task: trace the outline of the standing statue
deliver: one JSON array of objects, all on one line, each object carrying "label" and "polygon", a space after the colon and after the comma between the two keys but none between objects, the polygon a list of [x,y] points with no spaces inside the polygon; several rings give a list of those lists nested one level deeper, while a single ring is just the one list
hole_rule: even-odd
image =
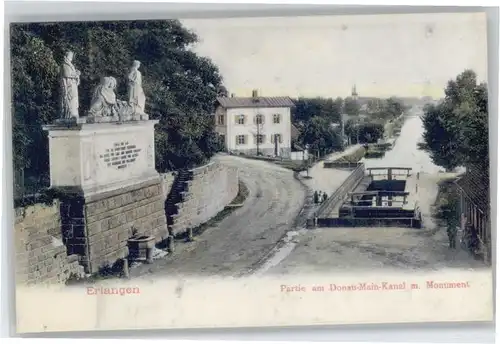
[{"label": "standing statue", "polygon": [[140,62],[137,60],[133,62],[129,75],[128,73],[128,83],[129,103],[135,110],[135,114],[144,114],[145,106],[145,95],[142,86],[142,76],[140,71],[138,70],[140,66]]},{"label": "standing statue", "polygon": [[61,69],[61,84],[62,88],[61,101],[61,112],[62,110],[61,118],[66,119],[79,118],[78,107],[79,109],[78,91],[78,87],[80,83],[80,71],[78,71],[72,63],[74,55],[73,51],[68,51],[65,56]]}]

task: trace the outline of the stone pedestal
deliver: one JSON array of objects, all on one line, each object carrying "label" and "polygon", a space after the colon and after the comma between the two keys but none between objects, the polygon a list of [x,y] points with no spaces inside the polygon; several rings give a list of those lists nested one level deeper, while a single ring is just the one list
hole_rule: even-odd
[{"label": "stone pedestal", "polygon": [[80,192],[88,196],[125,187],[159,177],[155,169],[154,154],[154,125],[159,121],[146,120],[140,121],[97,123],[81,123],[65,124],[61,123],[45,126],[44,129],[49,131],[50,166],[50,173],[51,187],[66,192]]},{"label": "stone pedestal", "polygon": [[140,235],[154,236],[157,242],[168,238],[160,175],[155,171],[154,150],[154,125],[158,122],[141,118],[129,121],[101,121],[90,123],[84,119],[71,122],[62,121],[44,127],[49,133],[51,187],[60,194],[63,238],[69,254],[78,254],[87,273],[95,273],[128,256],[127,240],[132,236],[132,227],[137,228]]}]

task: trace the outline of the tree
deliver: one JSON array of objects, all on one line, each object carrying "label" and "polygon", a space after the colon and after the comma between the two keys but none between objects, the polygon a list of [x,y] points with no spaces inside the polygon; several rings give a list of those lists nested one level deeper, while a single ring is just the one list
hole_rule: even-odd
[{"label": "tree", "polygon": [[486,84],[482,83],[475,88],[473,96],[475,106],[468,116],[461,117],[460,121],[462,133],[461,137],[463,140],[460,147],[462,155],[467,163],[482,166],[487,171],[489,167],[489,152],[488,129],[488,96]]},{"label": "tree", "polygon": [[295,106],[292,112],[292,118],[294,123],[308,121],[314,117],[317,116],[327,119],[334,123],[339,123],[342,111],[343,100],[340,97],[334,100],[330,98],[321,98],[300,98],[295,101]]},{"label": "tree", "polygon": [[369,122],[367,123],[363,123],[360,125],[359,132],[360,130],[359,137],[360,143],[375,143],[380,139],[383,137],[384,131],[384,127],[382,124],[378,123]]},{"label": "tree", "polygon": [[340,122],[344,107],[344,101],[341,97],[337,97],[334,101],[333,107],[338,115],[338,121]]},{"label": "tree", "polygon": [[340,123],[343,105],[343,100],[340,98],[336,98],[334,101],[331,97],[327,99],[321,99],[320,116],[324,117],[328,119],[334,123]]},{"label": "tree", "polygon": [[458,127],[455,125],[450,111],[445,110],[443,106],[427,105],[424,111],[423,124],[425,130],[423,136],[423,143],[420,148],[428,152],[432,160],[436,165],[444,167],[448,171],[449,171],[460,165],[462,161],[458,153],[459,149],[459,136]]},{"label": "tree", "polygon": [[344,112],[350,116],[358,116],[360,112],[360,106],[359,102],[356,99],[349,97],[345,99],[344,104]]},{"label": "tree", "polygon": [[373,98],[375,99],[369,99],[367,103],[367,112],[370,114],[380,113],[383,110],[384,106],[383,100],[378,98]]},{"label": "tree", "polygon": [[423,136],[424,141],[420,148],[428,152],[434,163],[449,170],[455,167],[473,164],[481,166],[483,170],[487,171],[489,167],[488,148],[488,100],[486,84],[477,84],[476,74],[470,70],[466,70],[454,80],[450,80],[445,90],[445,99],[437,105],[428,105],[424,110],[423,124],[425,130]]},{"label": "tree", "polygon": [[326,119],[321,117],[313,117],[307,124],[304,130],[301,134],[301,142],[310,146],[310,151],[321,156],[325,155],[331,152],[342,149],[342,141],[340,133],[332,127],[330,122]]},{"label": "tree", "polygon": [[115,76],[119,82],[117,97],[124,99],[126,92],[124,78],[134,58],[142,62],[143,86],[147,98],[146,111],[151,117],[160,121],[155,130],[156,167],[159,172],[188,167],[206,162],[221,146],[219,137],[214,133],[213,112],[217,95],[228,95],[217,67],[208,59],[197,55],[189,49],[197,40],[197,36],[183,27],[178,20],[158,21],[76,22],[43,24],[19,24],[11,26],[12,65],[14,162],[16,169],[22,169],[35,176],[46,175],[49,169],[47,139],[41,127],[59,116],[59,65],[65,52],[69,50],[75,51],[75,64],[81,72],[80,97],[80,116],[85,115],[89,107],[93,90],[102,76]]},{"label": "tree", "polygon": [[360,143],[374,143],[383,137],[384,131],[384,127],[382,124],[373,122],[362,122],[351,120],[346,122],[345,133],[349,137],[351,142]]},{"label": "tree", "polygon": [[381,120],[386,122],[391,121],[403,114],[406,109],[402,101],[394,97],[386,99],[376,99],[370,100],[368,107],[368,111],[372,119],[376,119]]},{"label": "tree", "polygon": [[403,113],[405,109],[404,104],[399,100],[393,97],[387,99],[384,105],[383,111],[387,114],[389,120],[395,119],[396,118],[403,114]]},{"label": "tree", "polygon": [[11,38],[12,54],[11,62],[12,70],[12,99],[13,105],[12,109],[13,125],[13,164],[16,171],[28,169],[34,171],[33,175],[37,176],[36,171],[43,170],[48,171],[49,164],[48,159],[48,154],[40,154],[40,151],[48,150],[48,143],[45,134],[40,126],[58,117],[55,108],[58,98],[57,92],[58,82],[58,67],[51,50],[42,39],[28,32],[13,30]]}]

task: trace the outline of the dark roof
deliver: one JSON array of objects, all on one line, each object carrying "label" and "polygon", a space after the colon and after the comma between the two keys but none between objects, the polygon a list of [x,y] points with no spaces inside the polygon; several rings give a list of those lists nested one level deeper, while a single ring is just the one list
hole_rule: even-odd
[{"label": "dark roof", "polygon": [[222,107],[227,108],[244,108],[267,107],[294,107],[293,101],[288,97],[259,97],[255,98],[249,97],[218,97],[217,100]]},{"label": "dark roof", "polygon": [[477,206],[484,212],[489,212],[490,203],[489,192],[489,179],[488,174],[483,172],[480,168],[474,167],[467,167],[467,171],[457,182],[458,185]]}]

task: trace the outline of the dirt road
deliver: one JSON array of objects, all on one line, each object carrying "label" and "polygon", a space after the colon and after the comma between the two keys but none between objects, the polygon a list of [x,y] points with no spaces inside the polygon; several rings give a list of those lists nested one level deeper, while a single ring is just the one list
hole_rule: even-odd
[{"label": "dirt road", "polygon": [[237,276],[252,268],[258,261],[268,253],[285,233],[294,227],[296,219],[304,203],[306,195],[306,188],[294,178],[292,171],[267,162],[247,159],[233,156],[217,156],[217,160],[229,166],[237,166],[240,170],[240,177],[249,190],[249,195],[241,208],[237,209],[213,228],[209,228],[196,238],[196,242],[179,244],[174,255],[154,262],[152,265],[143,265],[131,270],[131,276],[145,275],[150,273],[171,275]]}]

